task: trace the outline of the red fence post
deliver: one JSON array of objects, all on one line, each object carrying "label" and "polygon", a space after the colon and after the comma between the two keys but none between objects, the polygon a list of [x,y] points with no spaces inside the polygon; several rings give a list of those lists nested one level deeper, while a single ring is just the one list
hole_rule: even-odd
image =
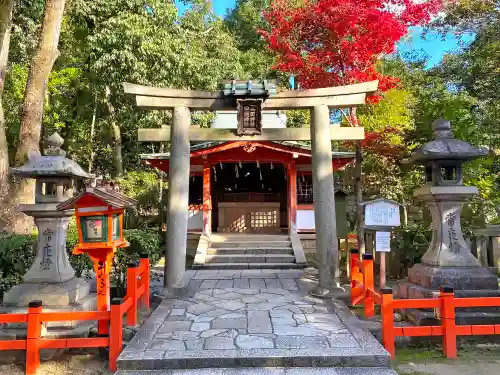
[{"label": "red fence post", "polygon": [[139,269],[137,263],[131,263],[128,265],[127,276],[127,286],[126,297],[132,299],[132,303],[127,313],[127,325],[132,326],[137,326],[137,307],[138,303],[137,298],[138,274]]},{"label": "red fence post", "polygon": [[456,338],[455,321],[455,317],[454,294],[452,287],[443,286],[440,291],[441,307],[441,321],[443,328],[444,332],[443,341],[443,354],[448,358],[457,358]]},{"label": "red fence post", "polygon": [[393,301],[393,292],[391,288],[381,288],[381,303],[382,333],[382,342],[384,347],[388,351],[392,358],[396,357],[395,356],[395,348],[394,325],[394,312],[392,303]]},{"label": "red fence post", "polygon": [[147,309],[149,310],[150,306],[150,263],[149,256],[146,254],[142,254],[140,258],[140,262],[141,266],[144,270],[141,277],[141,281],[144,286],[145,284],[145,289],[144,293],[142,297],[142,306]]},{"label": "red fence post", "polygon": [[26,375],[32,375],[36,374],[40,364],[39,344],[38,342],[41,337],[42,323],[40,320],[40,315],[42,311],[42,301],[30,301],[28,309],[26,347]]},{"label": "red fence post", "polygon": [[369,253],[365,253],[363,256],[363,285],[364,301],[364,305],[365,317],[373,317],[375,313],[375,306],[373,297],[366,291],[370,289],[374,291],[374,285],[373,262],[373,254]]},{"label": "red fence post", "polygon": [[119,298],[114,298],[111,302],[110,325],[109,348],[109,367],[110,371],[115,372],[117,371],[117,359],[122,350],[122,346],[123,334],[122,330],[123,328],[123,314],[122,307],[123,299]]},{"label": "red fence post", "polygon": [[355,298],[357,297],[353,292],[356,285],[355,281],[360,273],[360,272],[359,268],[357,264],[355,266],[355,260],[359,260],[360,259],[359,250],[357,249],[351,249],[350,252],[350,273],[351,295],[351,304],[354,305],[355,303]]}]

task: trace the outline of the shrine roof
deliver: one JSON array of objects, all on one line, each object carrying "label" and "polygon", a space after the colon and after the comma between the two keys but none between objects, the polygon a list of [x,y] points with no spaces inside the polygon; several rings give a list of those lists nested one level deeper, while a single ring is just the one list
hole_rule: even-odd
[{"label": "shrine roof", "polygon": [[[304,152],[304,150],[309,157],[311,153],[311,148],[309,145],[294,141],[264,141],[260,142],[243,142],[247,144],[266,147],[266,144],[279,146],[273,150],[285,153]],[[218,146],[227,145],[234,143],[239,143],[239,141],[234,141],[230,142],[224,141],[214,141],[210,142],[206,142],[191,144],[191,158],[195,155],[197,151],[207,151],[204,155],[212,153],[223,152]],[[146,160],[170,160],[170,152],[163,152],[165,153],[143,154],[140,155],[141,159]],[[335,159],[353,159],[355,156],[355,152],[333,151],[331,156]]]}]

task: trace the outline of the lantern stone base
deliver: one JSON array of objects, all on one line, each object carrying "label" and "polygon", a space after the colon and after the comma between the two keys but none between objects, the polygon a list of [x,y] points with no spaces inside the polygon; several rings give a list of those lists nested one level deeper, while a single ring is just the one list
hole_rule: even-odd
[{"label": "lantern stone base", "polygon": [[84,279],[74,278],[67,281],[58,283],[23,283],[14,287],[9,291],[5,293],[3,301],[4,305],[17,306],[28,306],[29,302],[35,300],[41,300],[44,306],[67,306],[73,304],[82,299],[89,294],[90,288],[89,284]]},{"label": "lantern stone base", "polygon": [[[500,297],[500,293],[497,276],[484,267],[436,267],[423,264],[417,264],[408,271],[408,281],[399,283],[395,290],[395,297],[403,299],[433,298],[438,296],[440,287],[445,285],[453,287],[456,297],[464,298],[485,297]],[[456,324],[500,324],[500,307],[482,307],[478,308],[456,308]],[[440,324],[433,309],[408,309],[403,311],[408,319],[418,325]]]},{"label": "lantern stone base", "polygon": [[[35,300],[41,300],[43,304],[43,312],[96,311],[96,307],[97,295],[89,293],[90,288],[88,283],[85,280],[74,278],[65,282],[59,283],[24,283],[14,287],[4,295],[4,300],[3,305],[0,309],[0,313],[26,313],[29,302]],[[91,328],[95,326],[95,322],[77,321],[66,321],[62,322],[48,322],[43,324],[47,328],[46,335],[54,337],[68,337],[88,334]],[[21,337],[26,334],[26,323],[11,323],[4,324],[0,330],[0,337]]]}]

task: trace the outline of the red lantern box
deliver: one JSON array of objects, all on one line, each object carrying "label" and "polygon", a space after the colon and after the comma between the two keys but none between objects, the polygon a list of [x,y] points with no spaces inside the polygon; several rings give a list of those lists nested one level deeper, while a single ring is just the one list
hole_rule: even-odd
[{"label": "red lantern box", "polygon": [[[110,188],[101,187],[99,188],[86,188],[85,191],[57,206],[58,210],[75,209],[76,222],[79,236],[79,242],[73,250],[73,254],[87,253],[93,261],[97,279],[98,311],[108,311],[110,306],[109,278],[113,257],[117,248],[129,247],[129,243],[123,238],[123,216],[125,208],[135,206],[137,202]],[[98,329],[100,334],[106,334],[109,328],[99,321]]]}]

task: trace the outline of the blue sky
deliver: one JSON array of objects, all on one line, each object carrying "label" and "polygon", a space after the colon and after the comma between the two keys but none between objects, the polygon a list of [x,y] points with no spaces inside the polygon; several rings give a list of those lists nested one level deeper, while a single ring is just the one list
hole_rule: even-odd
[{"label": "blue sky", "polygon": [[[447,34],[444,38],[440,35],[434,34],[427,34],[424,39],[421,28],[413,28],[407,38],[398,44],[398,52],[402,53],[413,52],[421,53],[429,58],[426,66],[431,67],[439,63],[444,55],[448,52],[456,51],[464,44],[471,42],[473,39],[473,35],[467,35],[460,38],[455,37],[452,33]],[[235,0],[212,0],[214,9],[217,14],[222,17],[226,15],[228,10],[232,9],[235,5]],[[178,0],[176,1],[181,12],[187,7]]]}]

